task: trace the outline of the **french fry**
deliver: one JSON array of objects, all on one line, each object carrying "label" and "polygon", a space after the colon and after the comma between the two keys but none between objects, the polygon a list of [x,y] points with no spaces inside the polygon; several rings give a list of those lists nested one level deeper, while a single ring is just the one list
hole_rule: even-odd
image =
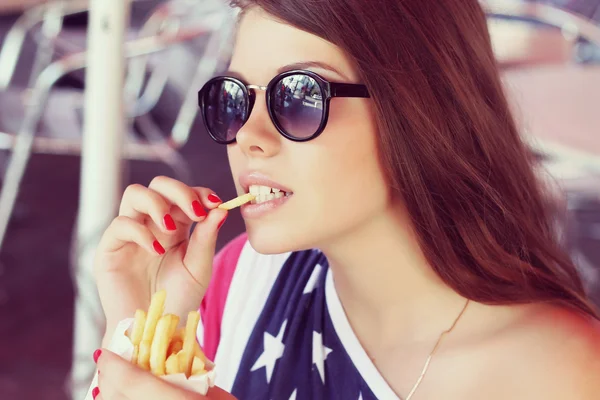
[{"label": "french fry", "polygon": [[146,313],[142,310],[136,310],[133,324],[130,332],[128,332],[128,336],[130,340],[134,347],[134,349],[131,362],[134,364],[138,364],[139,345],[141,342],[146,319]]},{"label": "french fry", "polygon": [[181,373],[185,373],[186,363],[186,359],[185,354],[182,350],[177,353],[179,369],[180,374]]},{"label": "french fry", "polygon": [[196,333],[200,318],[199,311],[193,311],[189,312],[187,320],[182,352],[183,352],[184,367],[183,371],[188,378],[191,374],[191,370],[194,354],[194,348],[196,341]]},{"label": "french fry", "polygon": [[191,375],[197,375],[202,374],[205,370],[205,362],[200,358],[196,356],[193,359],[192,366]]},{"label": "french fry", "polygon": [[169,337],[172,341],[172,337],[173,338],[180,320],[179,316],[172,314],[168,314],[171,318],[171,325],[169,331]]},{"label": "french fry", "polygon": [[139,367],[146,370],[150,370],[150,364],[151,342],[144,340],[143,339],[139,346],[138,357],[137,363]]},{"label": "french fry", "polygon": [[205,355],[198,342],[196,341],[195,340],[194,351],[194,356],[200,358],[205,364],[207,360],[207,359]]},{"label": "french fry", "polygon": [[218,206],[219,209],[230,210],[240,206],[251,201],[255,198],[255,196],[249,193],[237,197],[222,204]]},{"label": "french fry", "polygon": [[183,341],[181,340],[176,339],[176,340],[171,341],[169,348],[167,352],[168,356],[179,353],[179,351],[181,351],[183,347]]},{"label": "french fry", "polygon": [[148,311],[146,319],[143,333],[142,340],[152,342],[156,326],[163,313],[164,309],[164,305],[166,298],[166,290],[162,290],[153,294],[151,301]]},{"label": "french fry", "polygon": [[185,335],[185,327],[177,328],[173,336],[173,341],[178,340],[182,342],[183,342]]},{"label": "french fry", "polygon": [[179,360],[177,354],[173,353],[175,354],[172,354],[167,358],[165,367],[166,369],[166,374],[168,375],[180,373],[179,364]]},{"label": "french fry", "polygon": [[152,296],[145,323],[141,341],[139,346],[138,357],[138,365],[142,368],[148,370],[150,369],[150,357],[151,347],[158,321],[163,313],[164,309],[164,305],[166,298],[166,290],[162,290],[157,292]]},{"label": "french fry", "polygon": [[131,362],[132,364],[136,365],[138,364],[139,346],[140,345],[134,345]]},{"label": "french fry", "polygon": [[141,343],[146,321],[146,313],[142,310],[136,310],[134,321],[131,331],[130,335],[130,339],[133,345],[138,345]]},{"label": "french fry", "polygon": [[157,376],[165,375],[166,372],[165,367],[168,345],[169,347],[171,324],[173,319],[171,315],[166,315],[161,317],[157,324],[151,347],[150,358],[150,368],[153,374]]},{"label": "french fry", "polygon": [[175,337],[176,332],[178,331],[177,327],[180,319],[179,316],[172,314],[168,314],[171,318],[171,324],[169,332],[169,343],[167,353],[168,358],[171,354],[179,352],[182,348],[183,344],[183,336],[179,339]]}]

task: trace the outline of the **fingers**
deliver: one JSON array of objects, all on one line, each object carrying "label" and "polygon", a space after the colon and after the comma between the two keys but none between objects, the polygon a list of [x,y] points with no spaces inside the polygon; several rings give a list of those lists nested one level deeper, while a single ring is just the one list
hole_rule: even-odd
[{"label": "fingers", "polygon": [[212,209],[204,222],[196,225],[189,241],[187,250],[183,260],[185,266],[197,282],[206,290],[212,274],[212,263],[214,256],[218,231],[224,222],[227,216],[227,211],[219,209]]},{"label": "fingers", "polygon": [[98,395],[93,399],[96,400],[128,400],[127,398],[119,394],[115,394],[109,397],[101,395],[103,394],[99,392],[98,391]]},{"label": "fingers", "polygon": [[236,400],[236,398],[231,394],[216,386],[213,386],[215,387],[210,388],[207,394],[207,398],[211,400]]},{"label": "fingers", "polygon": [[160,176],[153,179],[148,188],[159,194],[170,203],[177,206],[191,219],[195,221],[202,217],[206,217],[206,212],[204,208],[211,210],[217,207],[221,202],[220,198],[211,190],[207,188],[192,188],[177,180],[164,176]]},{"label": "fingers", "polygon": [[176,224],[171,213],[171,204],[159,194],[139,184],[134,184],[127,187],[124,193],[119,212],[120,216],[128,217],[139,222],[143,222],[148,215],[152,220],[163,232],[168,233],[172,232],[176,230]]},{"label": "fingers", "polygon": [[129,243],[134,243],[145,249],[152,254],[157,255],[165,254],[165,250],[160,243],[156,240],[154,235],[148,227],[143,224],[128,217],[120,216],[113,220],[105,232],[98,247],[107,252],[113,252],[118,250]]},{"label": "fingers", "polygon": [[[104,236],[102,244],[107,251],[116,251],[129,242],[134,242],[149,251],[161,255],[165,253],[165,248],[156,239],[157,232],[155,228],[147,227],[146,223],[149,217],[156,226],[164,233],[186,232],[186,237],[191,222],[199,222],[192,237],[193,246],[190,246],[191,253],[186,256],[186,266],[190,266],[190,272],[199,272],[204,262],[212,261],[218,228],[227,215],[225,211],[216,208],[223,202],[211,189],[197,187],[193,188],[169,177],[160,176],[153,179],[148,188],[138,184],[130,185],[125,191],[119,212],[120,216],[111,225]],[[161,236],[161,240],[166,240],[165,246],[170,246],[169,240]],[[205,209],[210,210],[209,216]]]},{"label": "fingers", "polygon": [[106,349],[102,349],[102,353],[98,360],[99,380],[99,393],[107,400],[117,399],[138,400],[159,400],[168,399],[197,400],[206,399],[204,397],[182,389],[175,386],[134,365]]},{"label": "fingers", "polygon": [[178,221],[189,223],[189,221],[200,222],[207,214],[206,209],[213,209],[223,202],[212,190],[205,188],[192,188],[174,179],[162,175],[153,179],[147,189],[144,185],[135,184],[128,186],[124,193],[120,208],[119,215],[126,216],[141,222],[149,215],[155,224],[167,233],[176,230],[174,223]]},{"label": "fingers", "polygon": [[212,190],[208,188],[198,187],[191,188],[197,193],[198,197],[202,203],[207,209],[211,210],[219,206],[223,202]]},{"label": "fingers", "polygon": [[103,400],[104,398],[100,393],[100,392],[98,387],[94,387],[92,390],[92,396],[94,400]]},{"label": "fingers", "polygon": [[[190,395],[189,400],[237,400],[234,396],[220,388],[215,386],[208,390],[207,396],[197,395]],[[129,400],[133,399],[124,396],[118,393],[114,393],[110,398],[103,396],[100,392],[98,387],[96,397],[94,397],[94,400]]]}]

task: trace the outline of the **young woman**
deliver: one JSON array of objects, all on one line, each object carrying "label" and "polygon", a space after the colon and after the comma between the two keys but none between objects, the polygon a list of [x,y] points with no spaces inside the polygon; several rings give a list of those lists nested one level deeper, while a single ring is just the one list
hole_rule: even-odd
[{"label": "young woman", "polygon": [[[147,187],[131,185],[124,194],[120,214],[104,235],[96,257],[96,276],[110,335],[116,323],[148,305],[151,294],[160,287],[168,291],[167,311],[182,315],[201,304],[203,326],[198,338],[217,366],[218,386],[210,398],[272,399],[487,399],[597,399],[600,392],[600,339],[596,310],[586,297],[573,264],[557,245],[544,193],[533,172],[534,162],[523,144],[504,97],[482,10],[477,0],[417,1],[389,0],[248,0],[237,4],[242,10],[236,44],[228,73],[207,83],[200,93],[200,104],[209,134],[219,143],[227,144],[232,173],[239,193],[258,193],[257,203],[242,206],[247,232],[229,244],[213,259],[216,235],[227,214],[216,207],[222,202],[209,188],[192,188],[167,177],[158,177]],[[195,399],[204,398],[173,387],[103,350],[98,360],[100,399]],[[198,222],[190,237],[191,223]]]}]

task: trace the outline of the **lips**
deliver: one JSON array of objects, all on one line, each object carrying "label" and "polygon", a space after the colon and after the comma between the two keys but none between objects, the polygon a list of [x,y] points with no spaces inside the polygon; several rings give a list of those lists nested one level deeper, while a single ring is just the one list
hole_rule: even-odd
[{"label": "lips", "polygon": [[239,183],[245,193],[250,193],[256,196],[273,194],[278,197],[277,193],[283,193],[284,196],[293,194],[293,191],[289,188],[277,182],[269,177],[265,174],[253,171],[242,173],[239,177]]},{"label": "lips", "polygon": [[282,198],[291,196],[294,193],[284,191],[280,189],[262,185],[250,185],[249,189],[249,193],[256,197],[252,200],[252,204],[260,204],[269,201]]}]

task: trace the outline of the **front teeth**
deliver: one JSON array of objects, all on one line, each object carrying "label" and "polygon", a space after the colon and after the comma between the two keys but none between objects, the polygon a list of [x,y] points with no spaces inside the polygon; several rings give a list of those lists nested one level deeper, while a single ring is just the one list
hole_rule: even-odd
[{"label": "front teeth", "polygon": [[251,185],[249,188],[249,193],[256,197],[257,196],[260,194],[260,187],[255,185]]},{"label": "front teeth", "polygon": [[250,194],[254,195],[256,199],[252,200],[252,204],[259,204],[264,202],[289,196],[290,194],[283,191],[279,189],[260,185],[250,185],[249,190]]},{"label": "front teeth", "polygon": [[267,194],[260,194],[252,201],[254,204],[258,204],[275,199],[275,194],[271,193]]}]

